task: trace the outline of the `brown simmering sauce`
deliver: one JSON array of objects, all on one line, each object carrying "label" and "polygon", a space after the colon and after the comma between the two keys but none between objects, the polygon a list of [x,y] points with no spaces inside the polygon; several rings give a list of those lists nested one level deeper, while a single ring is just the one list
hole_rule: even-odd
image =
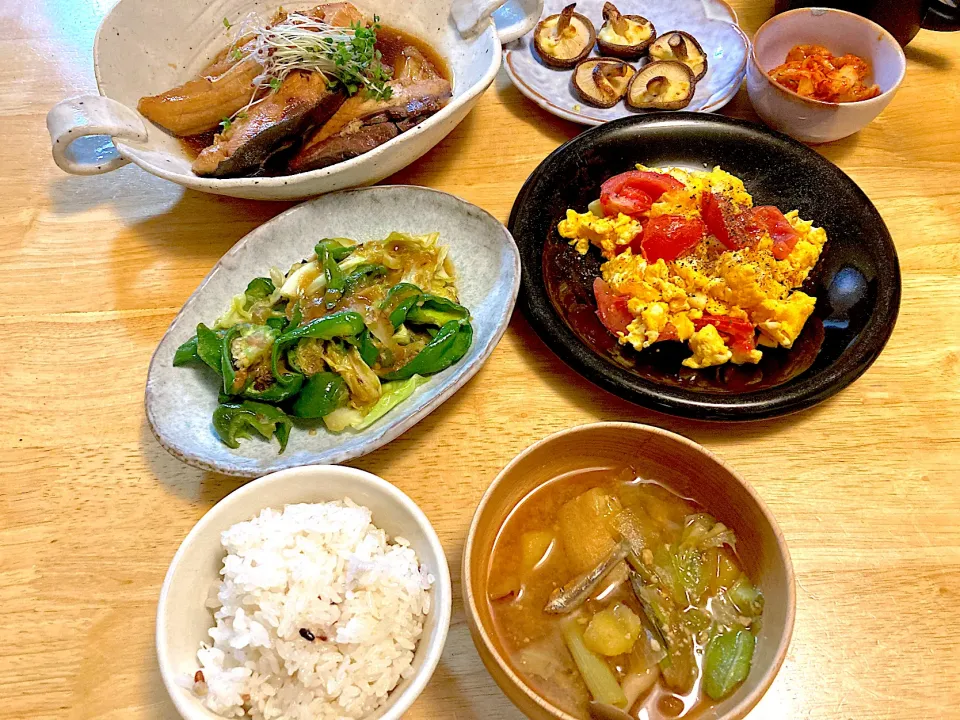
[{"label": "brown simmering sauce", "polygon": [[406,32],[381,23],[380,28],[377,32],[376,49],[381,52],[383,64],[396,67],[404,47],[413,46],[430,62],[441,76],[452,83],[453,79],[446,61],[434,48],[421,38]]},{"label": "brown simmering sauce", "polygon": [[[443,78],[452,82],[452,78],[447,64],[443,57],[429,44],[421,38],[406,32],[381,23],[380,27],[377,31],[376,49],[382,54],[381,62],[385,65],[395,68],[402,57],[402,52],[405,47],[413,46],[429,61]],[[192,160],[196,158],[201,151],[212,144],[216,130],[205,133],[179,138],[186,155]]]}]

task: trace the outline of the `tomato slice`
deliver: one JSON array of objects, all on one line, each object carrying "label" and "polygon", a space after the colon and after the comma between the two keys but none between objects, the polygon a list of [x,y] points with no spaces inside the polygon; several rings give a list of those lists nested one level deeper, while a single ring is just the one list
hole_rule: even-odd
[{"label": "tomato slice", "polygon": [[609,178],[601,187],[601,203],[605,212],[612,214],[619,212],[633,216],[645,214],[650,208],[665,192],[684,188],[683,183],[669,175],[647,171],[629,171]]},{"label": "tomato slice", "polygon": [[706,227],[701,220],[694,218],[686,218],[679,216],[663,215],[651,219],[645,227],[641,244],[644,257],[649,262],[655,262],[661,258],[667,261],[672,261],[694,248],[702,241],[706,233]]},{"label": "tomato slice", "polygon": [[728,346],[732,352],[734,362],[746,362],[752,353],[756,348],[755,337],[752,333],[751,335],[744,337],[734,337],[729,341]]},{"label": "tomato slice", "polygon": [[651,197],[641,190],[625,187],[617,191],[610,190],[605,182],[601,189],[600,201],[605,213],[610,216],[620,213],[633,217],[645,215],[652,205]]},{"label": "tomato slice", "polygon": [[657,342],[666,341],[672,341],[679,340],[679,336],[676,328],[672,323],[668,322],[660,333],[657,339]]},{"label": "tomato slice", "polygon": [[714,325],[718,332],[731,337],[736,341],[753,340],[755,331],[754,325],[747,320],[739,318],[732,318],[728,316],[717,316],[708,314],[704,314],[702,318],[692,320],[694,326],[698,331],[707,325]]},{"label": "tomato slice", "polygon": [[790,224],[780,210],[773,206],[761,206],[753,208],[750,212],[750,224],[767,231],[774,242],[772,250],[774,257],[779,260],[785,259],[792,251],[798,242],[800,235]]},{"label": "tomato slice", "polygon": [[599,277],[595,279],[593,288],[598,307],[598,315],[603,325],[613,334],[626,334],[628,325],[635,319],[628,309],[628,297],[615,292],[603,279]]},{"label": "tomato slice", "polygon": [[731,250],[736,250],[750,244],[758,239],[758,234],[751,231],[748,222],[748,215],[744,213],[737,213],[732,203],[727,197],[711,192],[704,192],[701,196],[700,203],[701,215],[710,233],[714,235],[724,246]]}]

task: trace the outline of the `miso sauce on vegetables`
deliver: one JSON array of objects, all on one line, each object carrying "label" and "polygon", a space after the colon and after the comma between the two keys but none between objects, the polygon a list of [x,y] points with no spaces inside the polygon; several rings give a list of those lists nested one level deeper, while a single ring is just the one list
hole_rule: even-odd
[{"label": "miso sauce on vegetables", "polygon": [[321,419],[329,431],[364,430],[407,399],[432,375],[458,363],[471,347],[473,335],[469,309],[459,304],[453,267],[445,247],[438,243],[439,233],[417,236],[394,232],[382,240],[355,243],[347,238],[321,238],[312,255],[285,272],[273,267],[269,276],[254,278],[211,327],[198,323],[196,334],[177,349],[172,364],[208,369],[221,377],[219,404],[212,417],[213,430],[226,446],[238,449],[240,441],[256,434],[268,440],[275,436],[283,453],[293,428],[299,424],[309,427]]},{"label": "miso sauce on vegetables", "polygon": [[533,690],[561,709],[579,718],[606,717],[600,704],[612,706],[639,720],[693,717],[733,692],[748,674],[764,605],[762,595],[744,572],[736,552],[734,533],[691,500],[683,498],[626,467],[597,467],[560,475],[527,495],[508,516],[495,541],[488,583],[488,598],[498,643],[511,665]]}]

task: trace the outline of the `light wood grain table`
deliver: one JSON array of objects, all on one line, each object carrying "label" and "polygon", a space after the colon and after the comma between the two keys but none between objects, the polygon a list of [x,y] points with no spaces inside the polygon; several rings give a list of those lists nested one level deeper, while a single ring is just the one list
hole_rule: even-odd
[{"label": "light wood grain table", "polygon": [[[1,0],[0,24],[4,61],[0,74],[0,505],[0,719],[91,718],[177,718],[159,677],[154,654],[154,617],[159,588],[169,561],[186,533],[212,505],[243,482],[185,467],[156,444],[146,424],[142,402],[148,359],[174,314],[219,257],[242,236],[289,206],[219,198],[183,190],[131,165],[107,176],[80,178],[62,174],[51,161],[44,117],[50,106],[68,95],[94,91],[91,51],[95,29],[112,0]],[[818,149],[856,181],[879,208],[895,240],[904,276],[900,320],[883,355],[861,379],[833,399],[799,415],[753,424],[704,425],[648,412],[597,389],[557,360],[518,313],[489,362],[465,388],[403,437],[355,463],[399,486],[424,508],[445,546],[456,585],[466,530],[478,499],[492,478],[516,453],[552,431],[599,419],[644,421],[682,433],[724,456],[752,482],[778,517],[790,545],[799,583],[796,630],[786,664],[751,718],[959,718],[960,496],[960,37],[923,31],[909,47],[907,80],[888,109],[859,135]],[[582,129],[542,112],[517,92],[502,73],[474,110],[444,142],[389,182],[425,185],[456,194],[506,220],[520,185],[543,157]],[[443,661],[409,718],[512,719],[520,717],[485,672],[471,643],[458,596]],[[771,12],[771,0],[734,2],[750,35]],[[744,91],[724,112],[755,119]]]}]

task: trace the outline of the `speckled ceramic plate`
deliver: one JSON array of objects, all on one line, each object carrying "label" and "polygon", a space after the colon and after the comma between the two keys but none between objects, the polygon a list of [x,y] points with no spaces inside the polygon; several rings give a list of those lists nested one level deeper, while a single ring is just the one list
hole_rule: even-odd
[{"label": "speckled ceramic plate", "polygon": [[[737,92],[745,75],[750,43],[738,26],[736,12],[723,0],[617,0],[616,4],[621,13],[642,15],[653,23],[658,35],[674,30],[685,30],[698,40],[708,57],[708,71],[698,83],[688,111],[713,112],[724,106]],[[522,93],[549,112],[562,118],[586,125],[598,125],[618,118],[645,113],[628,108],[622,101],[610,109],[595,108],[584,103],[576,96],[571,82],[572,70],[557,70],[543,64],[533,46],[533,33],[530,32],[505,47],[504,62],[508,75]],[[598,32],[603,22],[602,10],[605,0],[578,0],[576,11],[591,19]],[[559,13],[570,0],[545,0],[543,17]],[[638,67],[648,61],[644,58],[631,64]],[[600,56],[596,46],[590,56]]]},{"label": "speckled ceramic plate", "polygon": [[[231,475],[253,477],[289,467],[342,462],[365,454],[393,440],[448,399],[478,371],[501,338],[516,302],[520,271],[518,250],[505,226],[483,210],[449,194],[413,186],[381,186],[330,194],[294,207],[245,236],[215,266],[179,312],[155,352],[149,367],[145,398],[146,415],[157,440],[169,452],[190,465]],[[211,417],[217,405],[217,376],[199,369],[171,366],[175,349],[195,334],[198,322],[212,323],[229,304],[231,297],[244,289],[251,278],[265,274],[273,266],[285,269],[308,255],[321,237],[349,237],[361,242],[386,237],[392,230],[417,234],[439,232],[457,271],[460,300],[471,312],[474,332],[473,347],[459,363],[431,377],[413,396],[364,431],[332,434],[321,428],[314,435],[296,428],[283,455],[276,441],[246,440],[235,451],[222,444],[213,432]]]},{"label": "speckled ceramic plate", "polygon": [[[753,420],[786,414],[813,406],[843,389],[868,369],[881,352],[896,324],[901,294],[901,280],[895,245],[879,213],[861,189],[837,167],[805,145],[756,124],[714,115],[681,112],[653,114],[618,120],[584,132],[549,155],[528,178],[513,207],[509,225],[520,249],[523,272],[521,302],[533,326],[549,347],[582,375],[618,396],[662,412],[707,420]],[[593,281],[600,273],[597,253],[581,256],[555,231],[567,208],[583,209],[598,196],[601,182],[639,162],[651,167],[677,166],[702,170],[718,165],[742,179],[757,205],[774,205],[786,212],[793,209],[827,231],[828,242],[802,289],[816,298],[816,309],[791,349],[765,349],[760,363],[692,370],[680,364],[690,351],[681,343],[661,342],[639,353],[619,345],[597,318]]]}]

